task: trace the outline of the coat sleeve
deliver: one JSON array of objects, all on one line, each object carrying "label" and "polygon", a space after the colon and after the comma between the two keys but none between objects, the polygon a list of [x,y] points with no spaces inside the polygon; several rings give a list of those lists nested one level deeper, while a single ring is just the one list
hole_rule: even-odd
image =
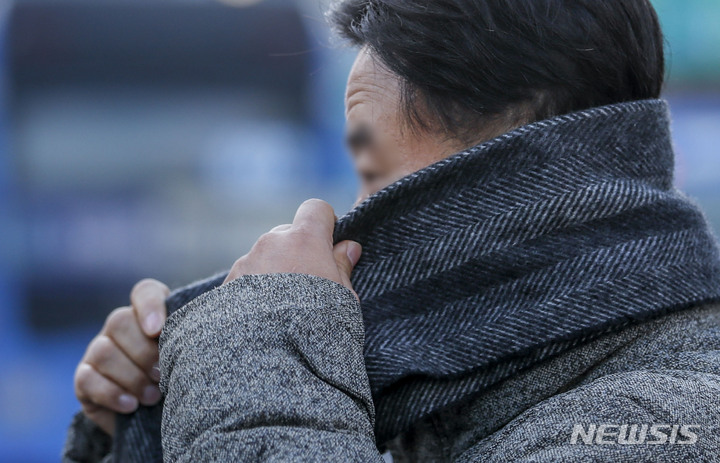
[{"label": "coat sleeve", "polygon": [[160,338],[161,389],[165,396],[162,424],[162,441],[164,462],[223,461],[330,461],[361,462],[382,461],[374,440],[374,409],[363,356],[364,330],[359,303],[348,289],[330,280],[303,274],[246,275],[201,296],[169,317]]}]

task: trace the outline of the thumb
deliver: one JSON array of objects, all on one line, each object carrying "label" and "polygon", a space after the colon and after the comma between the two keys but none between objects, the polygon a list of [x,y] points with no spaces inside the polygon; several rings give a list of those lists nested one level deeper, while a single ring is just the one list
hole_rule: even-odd
[{"label": "thumb", "polygon": [[164,324],[166,317],[166,311],[165,300],[169,294],[169,288],[164,284],[156,280],[150,279],[145,279],[136,284],[131,293],[131,304],[142,329],[146,336],[153,338],[158,336]]},{"label": "thumb", "polygon": [[334,246],[333,253],[342,284],[354,292],[350,279],[354,267],[359,260],[363,249],[359,243],[352,241],[343,241]]}]

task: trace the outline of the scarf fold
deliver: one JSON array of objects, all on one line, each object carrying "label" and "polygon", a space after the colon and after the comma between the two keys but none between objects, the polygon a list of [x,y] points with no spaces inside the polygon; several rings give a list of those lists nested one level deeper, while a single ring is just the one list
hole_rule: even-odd
[{"label": "scarf fold", "polygon": [[[674,163],[667,104],[659,99],[600,107],[531,124],[442,160],[383,189],[336,222],[334,242],[351,239],[363,244],[363,256],[353,271],[352,284],[361,299],[366,333],[365,359],[376,408],[376,438],[381,444],[429,413],[472,396],[523,369],[598,336],[650,318],[720,298],[720,259],[715,239],[700,208],[672,186]],[[115,447],[116,461],[162,461],[160,446],[161,404],[118,419]],[[224,274],[175,292],[168,300],[169,313],[222,282]]]}]

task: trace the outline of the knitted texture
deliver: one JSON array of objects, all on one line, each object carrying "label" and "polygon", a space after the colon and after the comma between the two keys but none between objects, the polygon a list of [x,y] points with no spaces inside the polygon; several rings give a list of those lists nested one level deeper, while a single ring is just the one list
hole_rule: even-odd
[{"label": "knitted texture", "polygon": [[[404,178],[375,194],[336,222],[334,241],[352,239],[363,244],[363,255],[353,272],[352,283],[361,300],[366,331],[365,360],[377,413],[376,436],[380,443],[392,438],[422,416],[463,399],[549,357],[598,336],[650,318],[720,298],[720,262],[716,242],[699,207],[672,186],[674,161],[666,102],[649,100],[596,108],[528,125],[448,158]],[[160,461],[160,404],[128,416],[119,415],[115,451],[122,461]],[[223,281],[222,275],[173,293],[167,302],[170,313]]]}]

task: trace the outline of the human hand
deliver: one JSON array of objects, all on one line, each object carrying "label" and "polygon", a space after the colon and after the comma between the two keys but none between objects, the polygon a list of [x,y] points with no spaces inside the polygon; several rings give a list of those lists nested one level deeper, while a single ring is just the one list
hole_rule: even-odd
[{"label": "human hand", "polygon": [[140,404],[153,405],[160,400],[161,394],[157,384],[160,378],[157,364],[159,356],[157,339],[165,322],[166,316],[165,300],[169,293],[168,286],[155,280],[145,279],[135,285],[130,295],[131,306],[118,308],[111,312],[99,334],[91,341],[75,372],[74,383],[76,395],[86,416],[110,435],[114,435],[116,413],[132,413]]},{"label": "human hand", "polygon": [[224,284],[236,279],[243,275],[277,273],[300,273],[318,276],[334,281],[345,286],[355,294],[350,281],[350,275],[362,252],[360,244],[353,241],[343,241],[333,247],[333,232],[336,218],[332,207],[326,202],[316,199],[311,199],[303,203],[297,211],[292,224],[280,225],[260,237],[248,254],[242,257],[235,262],[226,279]]}]

